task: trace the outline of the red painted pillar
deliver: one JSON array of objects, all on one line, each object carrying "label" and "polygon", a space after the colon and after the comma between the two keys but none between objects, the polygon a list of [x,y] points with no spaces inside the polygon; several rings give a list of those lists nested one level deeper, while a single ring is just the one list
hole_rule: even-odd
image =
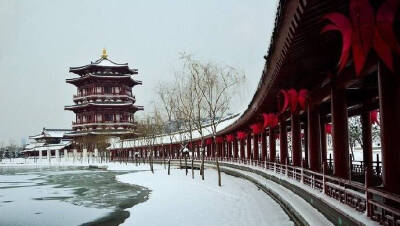
[{"label": "red painted pillar", "polygon": [[234,156],[235,159],[239,158],[238,157],[238,140],[235,138],[233,142]]},{"label": "red painted pillar", "polygon": [[273,128],[269,128],[269,141],[270,153],[269,151],[270,155],[270,160],[271,162],[275,162],[276,160],[276,146],[275,133],[275,129]]},{"label": "red painted pillar", "polygon": [[301,165],[302,156],[301,143],[301,129],[299,116],[295,113],[293,114],[292,112],[291,117],[291,125],[292,145],[292,161],[294,166],[300,167]]},{"label": "red painted pillar", "polygon": [[253,146],[254,160],[259,160],[259,134],[255,134],[254,132],[253,137]]},{"label": "red painted pillar", "polygon": [[381,140],[382,146],[382,168],[383,184],[385,189],[390,192],[400,194],[400,184],[399,180],[400,176],[400,166],[399,136],[398,136],[400,129],[400,78],[397,66],[396,73],[393,73],[386,68],[382,63],[380,63],[378,73],[378,81],[380,105],[380,112],[381,132],[382,136]]},{"label": "red painted pillar", "polygon": [[321,132],[320,123],[320,116],[319,111],[316,106],[312,106],[310,103],[308,106],[308,118],[307,123],[308,121],[308,140],[309,162],[308,164],[311,170],[319,172],[321,168],[321,145],[320,130]]},{"label": "red painted pillar", "polygon": [[247,138],[246,147],[247,145],[247,159],[250,159],[248,160],[252,159],[251,150],[251,134],[249,134]]},{"label": "red painted pillar", "polygon": [[336,176],[344,179],[348,179],[350,174],[349,163],[349,149],[348,126],[348,120],[346,99],[345,90],[343,89],[337,89],[336,87],[332,87],[331,92],[331,102],[332,124],[332,139],[333,147],[334,169],[334,176]]},{"label": "red painted pillar", "polygon": [[197,141],[196,145],[197,157],[198,158],[200,158],[200,146]]},{"label": "red painted pillar", "polygon": [[261,161],[266,161],[267,149],[266,138],[266,134],[264,129],[263,132],[261,134]]},{"label": "red painted pillar", "polygon": [[304,158],[304,162],[302,161],[303,164],[302,167],[307,168],[308,168],[308,158],[309,160],[308,155],[309,151],[308,150],[308,140],[309,142],[308,135],[308,124],[306,119],[304,122],[304,154],[305,154]]},{"label": "red painted pillar", "polygon": [[287,131],[286,122],[283,118],[281,121],[280,119],[280,162],[281,164],[285,164],[287,160],[288,150],[287,135]]},{"label": "red painted pillar", "polygon": [[213,141],[210,146],[211,146],[211,156],[214,157],[215,157],[215,150],[216,152],[215,147],[215,142]]},{"label": "red painted pillar", "polygon": [[363,152],[363,158],[365,169],[365,186],[368,187],[371,185],[373,172],[372,171],[372,163],[373,159],[372,148],[372,133],[370,115],[369,111],[363,111],[361,114],[362,136],[362,140],[363,146],[362,144]]},{"label": "red painted pillar", "polygon": [[221,157],[224,158],[225,158],[226,154],[225,156],[226,148],[226,141],[222,141],[222,142],[221,146],[222,144],[221,149]]},{"label": "red painted pillar", "polygon": [[227,156],[229,160],[232,156],[232,142],[230,141],[227,142],[228,148],[228,155]]},{"label": "red painted pillar", "polygon": [[325,168],[326,170],[327,168],[327,137],[325,129],[325,124],[321,119],[321,161]]},{"label": "red painted pillar", "polygon": [[241,139],[240,142],[240,158],[243,160],[245,156],[245,144],[244,139]]}]

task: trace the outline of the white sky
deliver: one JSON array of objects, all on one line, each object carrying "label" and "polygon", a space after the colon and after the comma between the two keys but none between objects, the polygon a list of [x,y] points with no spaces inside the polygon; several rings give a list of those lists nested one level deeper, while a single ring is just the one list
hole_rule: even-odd
[{"label": "white sky", "polygon": [[198,58],[234,66],[246,73],[248,84],[233,111],[241,109],[249,103],[260,78],[265,61],[263,57],[268,49],[277,7],[276,0],[254,0],[248,1],[226,0],[205,0],[199,1],[179,0],[159,1],[151,0],[121,0],[117,1],[97,0],[70,0],[66,1],[46,0],[0,0],[0,120],[0,141],[7,143],[12,138],[19,144],[22,138],[38,133],[42,128],[70,128],[75,117],[72,112],[64,111],[64,105],[72,104],[72,95],[76,93],[75,87],[65,83],[65,79],[73,76],[67,72],[70,66],[82,66],[98,59],[104,46],[108,50],[109,58],[118,63],[129,63],[130,67],[139,69],[139,75],[135,78],[143,81],[143,85],[135,87],[133,92],[136,96],[137,104],[149,109],[155,98],[155,87],[159,81],[171,80],[175,70],[179,68],[178,53],[183,52],[192,53]]}]

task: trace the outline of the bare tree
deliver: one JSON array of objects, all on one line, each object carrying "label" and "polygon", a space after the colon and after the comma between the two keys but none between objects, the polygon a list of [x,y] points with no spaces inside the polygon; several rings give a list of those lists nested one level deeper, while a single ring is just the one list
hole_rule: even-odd
[{"label": "bare tree", "polygon": [[[214,139],[215,138],[218,126],[227,115],[230,109],[232,98],[238,89],[234,89],[241,85],[245,80],[245,76],[233,67],[227,66],[223,66],[213,63],[203,63],[197,60],[193,59],[191,55],[183,54],[181,56],[184,63],[184,70],[191,78],[192,85],[190,87],[193,92],[194,101],[192,109],[194,109],[191,119],[195,128],[199,133],[201,138],[201,146],[202,158],[201,169],[202,179],[204,179],[204,158],[205,154],[204,141],[204,129],[208,127]],[[206,122],[208,122],[209,126],[205,127]]]}]

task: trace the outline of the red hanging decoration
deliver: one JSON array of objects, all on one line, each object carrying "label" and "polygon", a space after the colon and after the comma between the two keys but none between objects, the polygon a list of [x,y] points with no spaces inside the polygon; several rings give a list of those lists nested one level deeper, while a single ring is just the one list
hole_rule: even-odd
[{"label": "red hanging decoration", "polygon": [[220,137],[216,137],[216,142],[218,143],[222,143],[224,140],[224,138],[219,136]]},{"label": "red hanging decoration", "polygon": [[393,28],[395,18],[395,14],[400,4],[400,1],[396,0],[387,0],[379,6],[375,16],[374,9],[368,0],[350,0],[349,8],[350,18],[347,17],[339,13],[329,13],[323,17],[331,22],[322,29],[321,33],[336,30],[340,32],[342,37],[342,50],[339,62],[339,73],[344,68],[348,60],[350,53],[350,48],[352,48],[352,54],[356,71],[356,75],[359,75],[364,67],[369,53],[371,49],[374,49],[378,56],[389,69],[393,71],[393,60],[392,51],[393,51],[400,55],[400,46],[396,40]]},{"label": "red hanging decoration", "polygon": [[329,124],[325,124],[325,132],[328,134],[332,134],[332,124],[328,123]]},{"label": "red hanging decoration", "polygon": [[277,126],[278,124],[278,118],[277,114],[271,113],[269,117],[270,123],[270,127],[273,128]]},{"label": "red hanging decoration", "polygon": [[211,145],[213,143],[213,139],[212,138],[208,138],[207,140],[206,138],[206,143],[207,145]]},{"label": "red hanging decoration", "polygon": [[247,137],[247,133],[243,131],[238,131],[237,134],[237,138],[240,140],[242,140],[246,138]]},{"label": "red hanging decoration", "polygon": [[286,90],[288,98],[289,99],[290,107],[291,112],[294,113],[296,111],[298,103],[298,94],[296,90],[294,89],[289,89],[287,92]]},{"label": "red hanging decoration", "polygon": [[263,124],[261,123],[256,123],[254,124],[253,124],[249,127],[251,128],[253,133],[256,134],[260,134],[262,132],[263,128]]},{"label": "red hanging decoration", "polygon": [[[289,102],[289,98],[287,92],[285,90],[281,89],[278,94],[277,99],[279,114],[281,114],[288,108]],[[281,107],[281,103],[280,96],[282,96],[283,100],[283,104]]]},{"label": "red hanging decoration", "polygon": [[380,123],[378,119],[378,111],[376,110],[372,111],[370,113],[370,120],[372,124],[376,124],[380,126]]},{"label": "red hanging decoration", "polygon": [[272,128],[277,126],[278,124],[278,118],[276,114],[272,113],[263,113],[263,117],[264,121],[263,126],[264,128],[271,127],[272,127]]},{"label": "red hanging decoration", "polygon": [[308,90],[304,89],[301,89],[298,94],[298,101],[300,108],[304,111],[306,108],[306,102],[308,94]]},{"label": "red hanging decoration", "polygon": [[226,140],[229,142],[230,142],[234,141],[235,137],[234,135],[230,134],[226,136]]}]

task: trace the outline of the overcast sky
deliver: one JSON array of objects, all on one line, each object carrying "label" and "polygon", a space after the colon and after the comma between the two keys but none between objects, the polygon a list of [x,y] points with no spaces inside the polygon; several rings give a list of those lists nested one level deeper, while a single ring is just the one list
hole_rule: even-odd
[{"label": "overcast sky", "polygon": [[136,96],[138,105],[150,106],[154,100],[155,87],[160,80],[171,80],[175,71],[179,65],[179,52],[193,53],[197,58],[234,66],[243,71],[248,79],[247,86],[234,111],[246,106],[253,94],[259,80],[265,62],[263,58],[268,48],[277,6],[276,0],[253,0],[249,1],[225,0],[204,0],[200,1],[166,0],[122,0],[117,1],[99,0],[70,0],[66,1],[44,0],[0,0],[0,118],[0,141],[7,143],[12,138],[19,144],[22,138],[38,133],[43,128],[70,128],[74,117],[72,112],[64,111],[64,105],[72,104],[72,95],[76,93],[75,87],[65,83],[65,79],[74,76],[68,73],[69,66],[82,66],[98,59],[104,46],[108,51],[109,59],[119,63],[129,63],[130,67],[140,69],[136,79],[143,81],[143,85],[135,87],[133,92]]}]

